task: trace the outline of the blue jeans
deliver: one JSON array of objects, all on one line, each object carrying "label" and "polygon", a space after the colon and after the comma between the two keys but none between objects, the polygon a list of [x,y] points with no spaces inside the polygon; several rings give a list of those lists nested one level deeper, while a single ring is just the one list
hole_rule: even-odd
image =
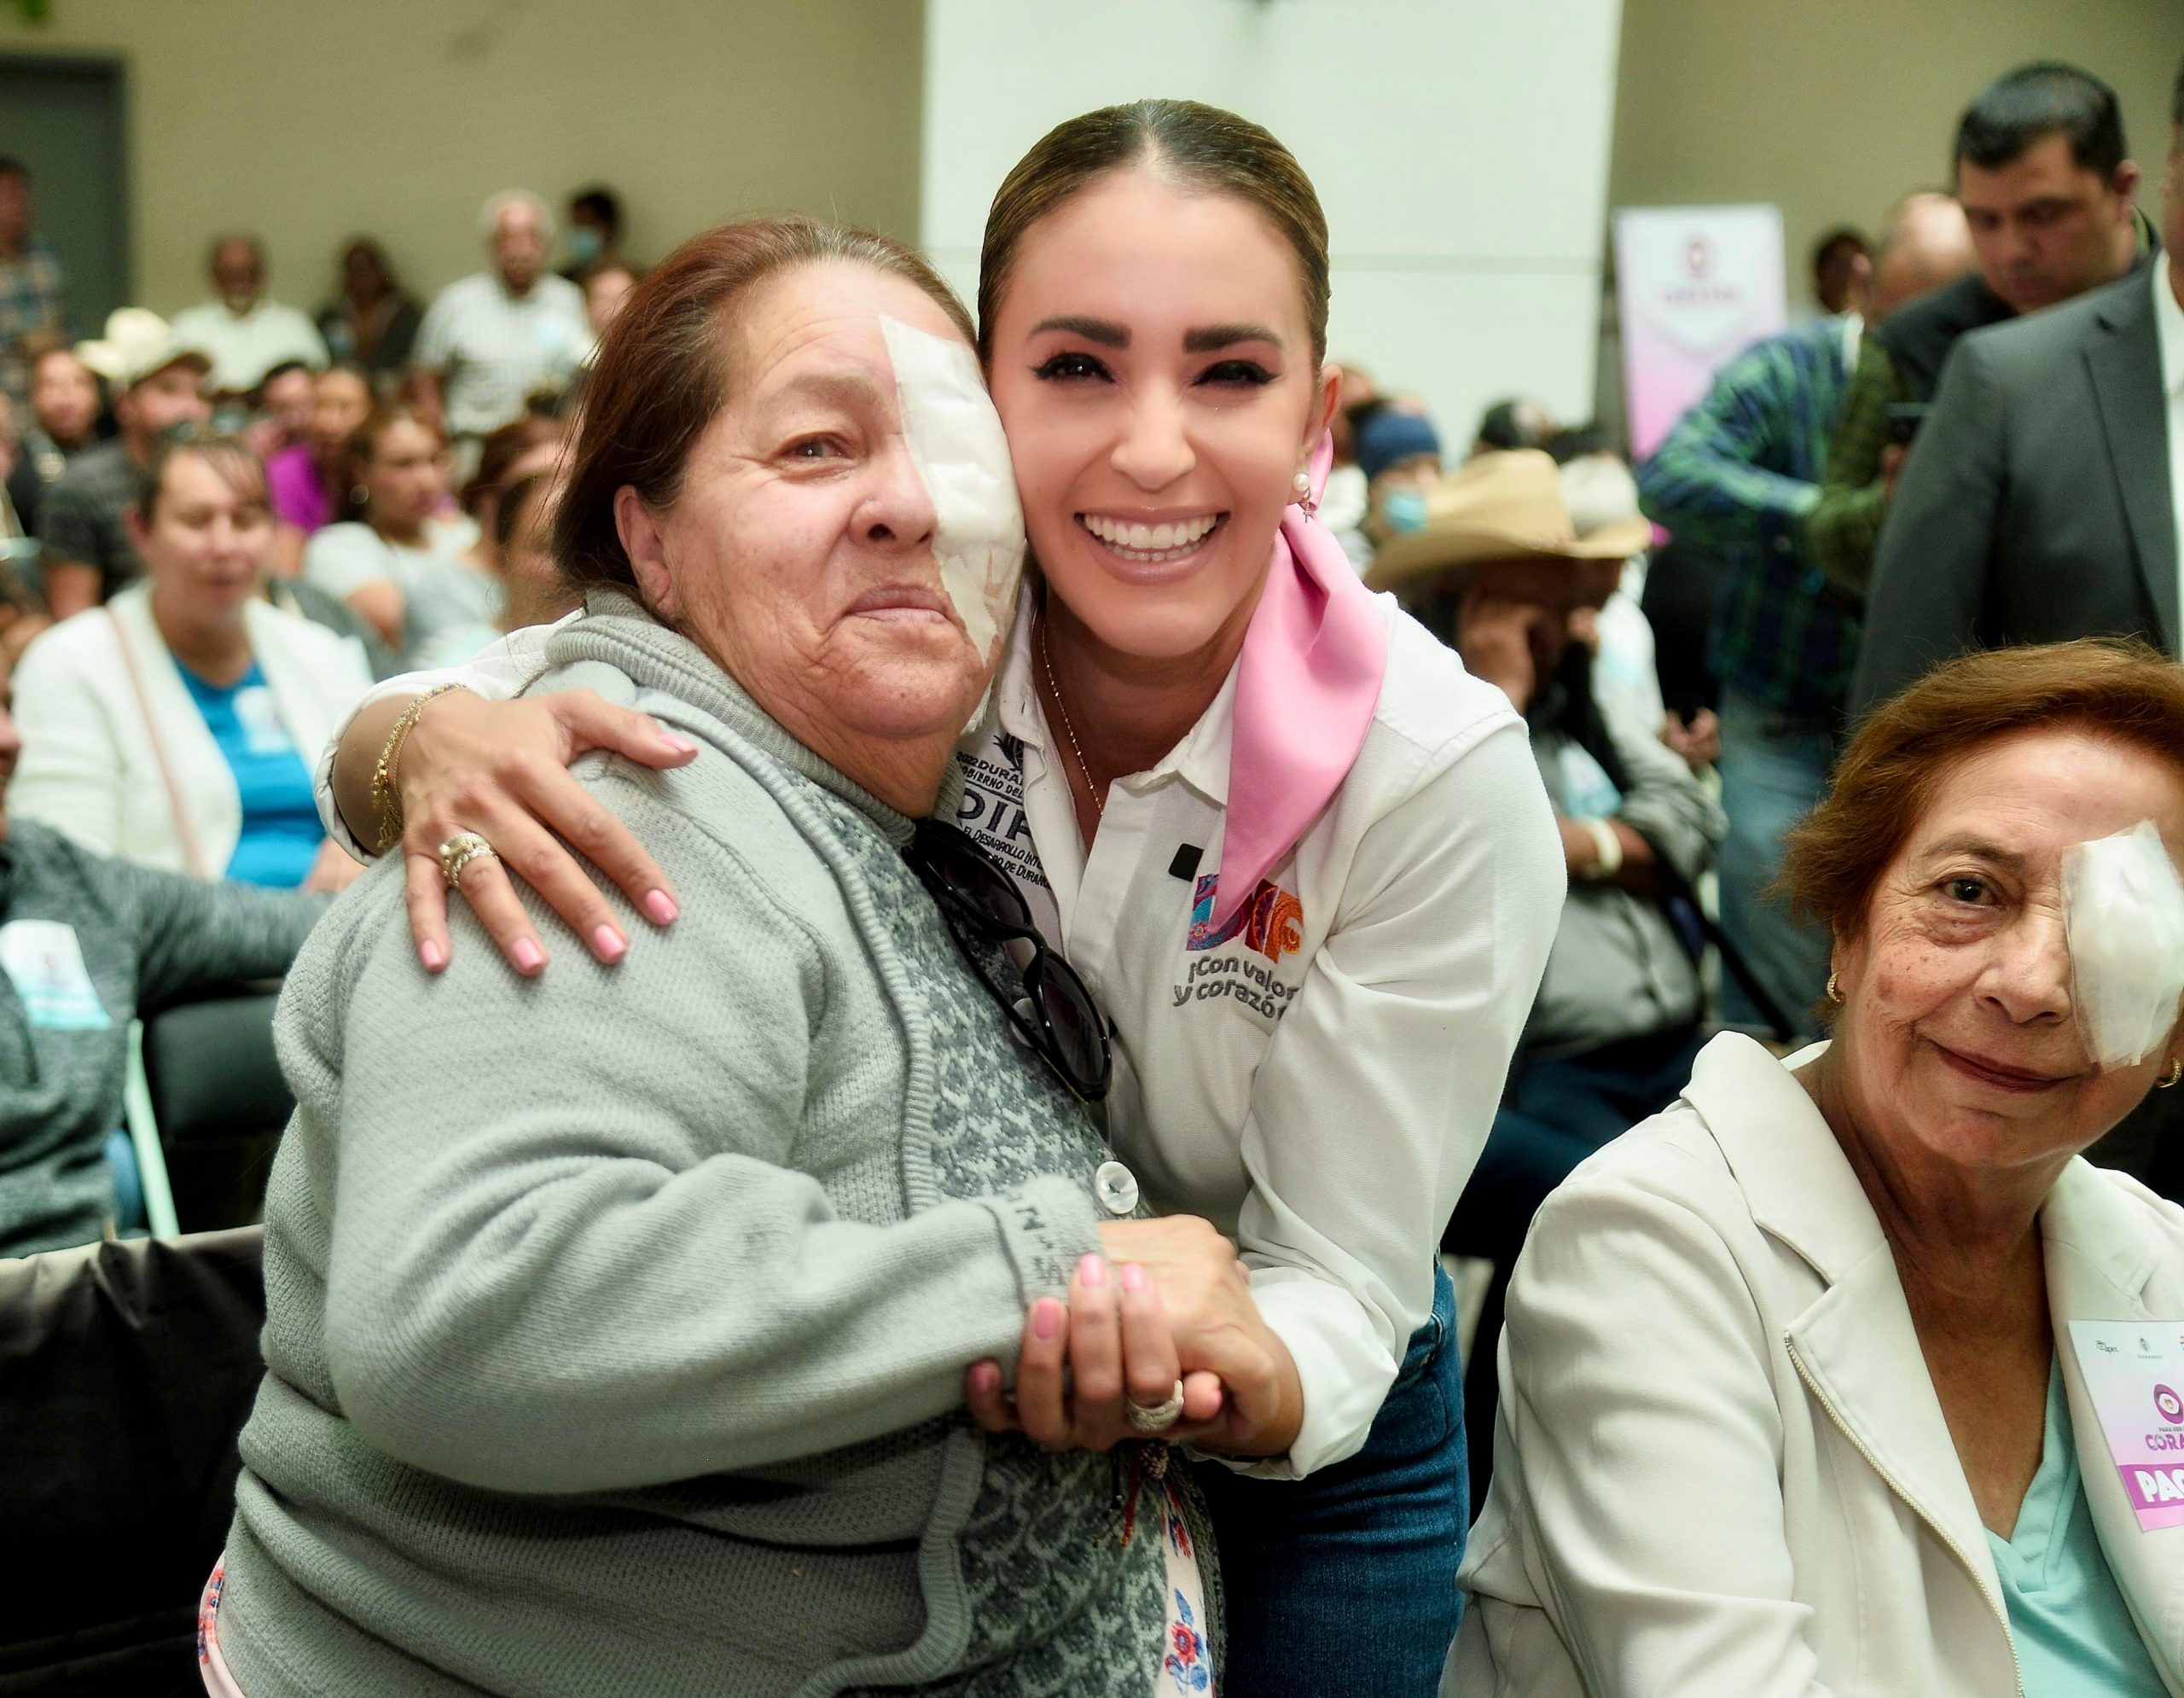
[{"label": "blue jeans", "polygon": [[[1721,924],[1730,941],[1798,1032],[1812,1030],[1811,1008],[1822,993],[1828,971],[1829,941],[1825,928],[1794,921],[1786,904],[1767,893],[1781,867],[1784,835],[1824,797],[1836,745],[1825,727],[1786,723],[1752,699],[1725,687],[1719,707],[1721,800],[1728,828],[1719,854]],[[1766,1020],[1731,974],[1723,973],[1722,1018],[1729,1025],[1761,1026]]]},{"label": "blue jeans", "polygon": [[1218,1689],[1240,1698],[1308,1698],[1339,1690],[1388,1698],[1432,1698],[1460,1619],[1462,1597],[1455,1585],[1470,1516],[1462,1416],[1462,1374],[1455,1332],[1453,1287],[1437,1261],[1432,1317],[1411,1339],[1398,1375],[1359,1455],[1296,1481],[1247,1478],[1210,1461],[1195,1470],[1213,1516],[1226,1608],[1228,1644]]}]

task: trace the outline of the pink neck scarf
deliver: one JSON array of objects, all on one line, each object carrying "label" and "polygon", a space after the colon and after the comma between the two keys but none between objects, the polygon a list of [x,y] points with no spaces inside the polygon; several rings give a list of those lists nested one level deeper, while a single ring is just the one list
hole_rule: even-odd
[{"label": "pink neck scarf", "polygon": [[[1273,866],[1291,850],[1341,786],[1356,758],[1376,710],[1387,660],[1387,621],[1332,533],[1299,503],[1284,511],[1266,581],[1241,648],[1234,701],[1226,823],[1212,923],[1222,927],[1252,895]],[[1311,499],[1316,506],[1333,461],[1332,438],[1323,436],[1310,464]]]}]

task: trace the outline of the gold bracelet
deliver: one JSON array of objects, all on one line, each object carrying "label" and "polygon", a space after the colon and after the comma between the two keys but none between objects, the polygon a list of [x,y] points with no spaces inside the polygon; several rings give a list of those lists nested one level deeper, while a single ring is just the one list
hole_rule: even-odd
[{"label": "gold bracelet", "polygon": [[468,686],[450,681],[425,691],[410,702],[394,724],[375,765],[371,782],[371,801],[380,827],[375,853],[385,854],[398,844],[405,827],[398,782],[399,756],[425,706],[450,690],[466,689]]}]

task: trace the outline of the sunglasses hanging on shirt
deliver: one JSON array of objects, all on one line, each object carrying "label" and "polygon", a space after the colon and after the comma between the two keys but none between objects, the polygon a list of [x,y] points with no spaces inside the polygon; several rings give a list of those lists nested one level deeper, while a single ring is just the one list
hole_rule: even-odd
[{"label": "sunglasses hanging on shirt", "polygon": [[[1112,1079],[1112,1057],[1106,1019],[1078,974],[1040,937],[1028,905],[1003,867],[969,836],[950,824],[930,819],[920,822],[903,854],[908,864],[933,895],[961,953],[1019,1036],[1048,1065],[1072,1094],[1089,1102],[1105,1099]],[[973,940],[982,944],[1027,945],[1030,957],[1015,968],[1023,988],[1019,996],[996,980],[985,951],[971,947]]]}]

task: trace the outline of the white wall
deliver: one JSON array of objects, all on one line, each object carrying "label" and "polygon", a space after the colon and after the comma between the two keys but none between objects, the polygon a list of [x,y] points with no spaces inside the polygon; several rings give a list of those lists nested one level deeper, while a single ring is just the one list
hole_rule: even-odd
[{"label": "white wall", "polygon": [[2145,172],[2141,205],[2158,217],[2161,161],[2168,143],[2168,96],[2184,49],[2184,3],[2174,0],[1629,0],[1624,10],[1612,191],[1618,206],[1767,201],[1784,210],[1792,303],[1809,301],[1809,249],[1822,229],[1844,220],[1874,230],[1889,205],[1911,188],[1948,186],[1951,137],[1960,111],[1985,82],[2029,60],[2057,56],[2079,64],[2117,89],[2133,154]]},{"label": "white wall", "polygon": [[1010,166],[1054,124],[1098,106],[1151,96],[1195,98],[1237,111],[1267,126],[1295,153],[1318,189],[1330,223],[1333,268],[1330,355],[1364,364],[1384,385],[1424,395],[1453,452],[1461,453],[1484,404],[1511,392],[1533,394],[1572,421],[1590,416],[1619,0],[926,0],[922,243],[967,298],[973,294],[980,235],[990,198]]},{"label": "white wall", "polygon": [[10,0],[0,0],[0,51],[119,55],[128,64],[136,288],[141,303],[167,312],[203,296],[206,240],[221,229],[256,229],[269,241],[276,295],[311,307],[328,294],[337,245],[355,232],[380,236],[412,288],[425,293],[484,264],[474,216],[489,193],[520,184],[557,201],[595,179],[620,189],[631,218],[631,252],[648,261],[694,232],[750,211],[799,208],[915,234],[921,15],[915,0],[54,0],[47,23],[27,24]]}]

